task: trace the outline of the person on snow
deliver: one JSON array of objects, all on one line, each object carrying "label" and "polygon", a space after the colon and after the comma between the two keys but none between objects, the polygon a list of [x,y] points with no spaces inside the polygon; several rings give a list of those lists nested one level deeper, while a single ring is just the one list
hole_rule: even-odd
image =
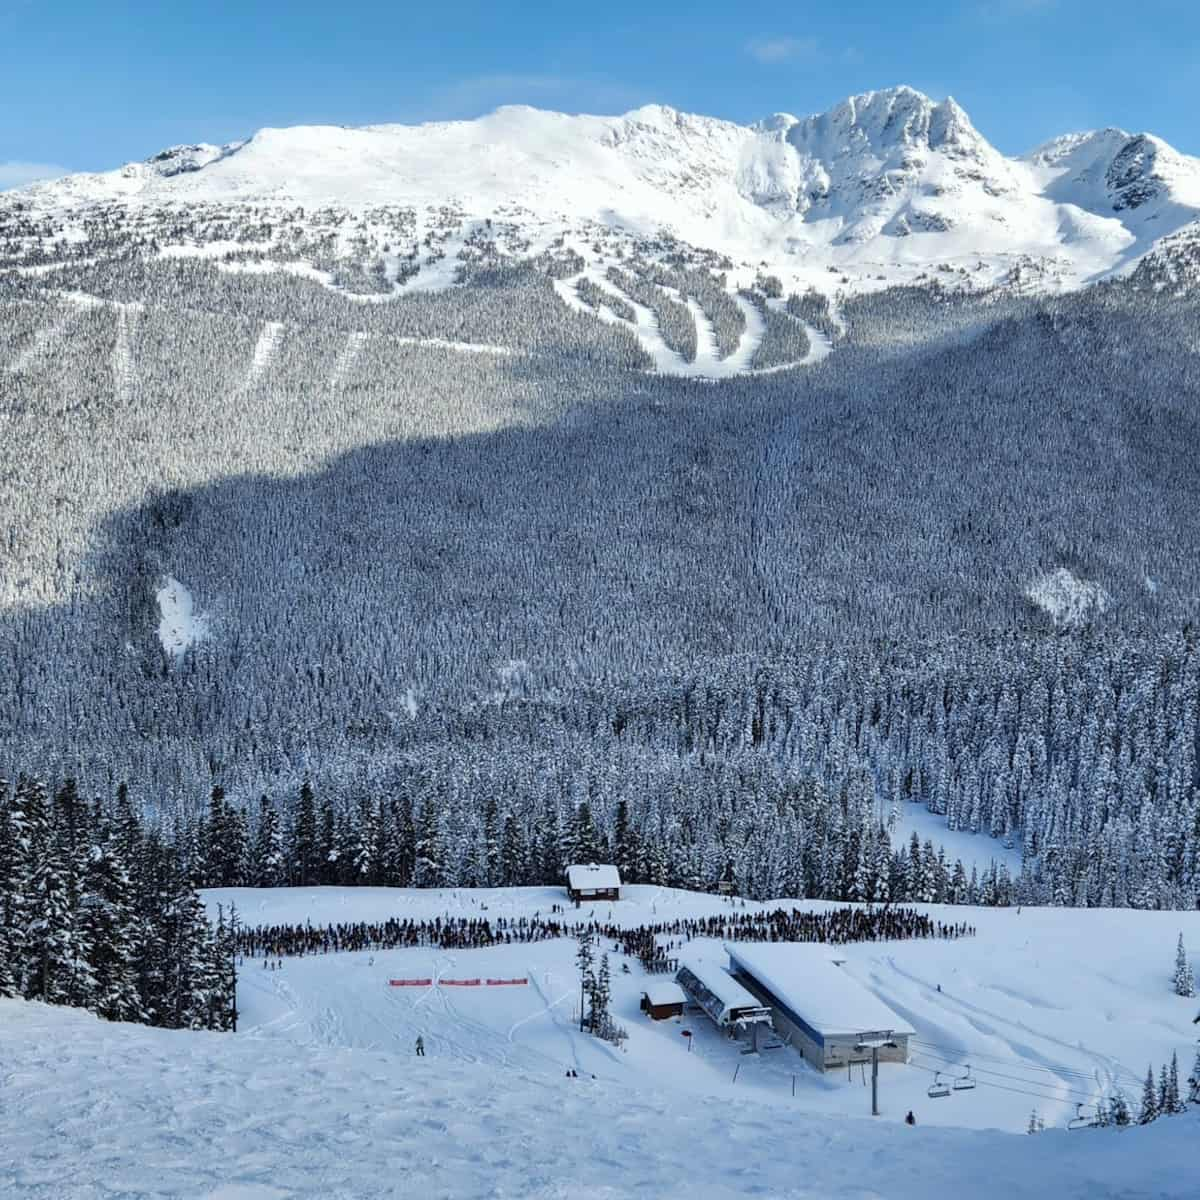
[{"label": "person on snow", "polygon": [[417,1057],[425,1057],[425,1050],[423,1037],[419,1035],[416,1040],[415,1047]]},{"label": "person on snow", "polygon": [[906,1115],[905,1119],[905,1123],[910,1126],[915,1126],[915,1117],[913,1111],[909,1110]]}]

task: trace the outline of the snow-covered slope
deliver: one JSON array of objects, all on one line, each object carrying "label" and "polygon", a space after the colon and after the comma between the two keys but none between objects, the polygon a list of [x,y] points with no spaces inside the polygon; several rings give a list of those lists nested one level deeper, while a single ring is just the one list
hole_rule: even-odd
[{"label": "snow-covered slope", "polygon": [[[0,1054],[5,1102],[0,1107],[0,1194],[22,1200],[150,1195],[228,1200],[278,1200],[283,1197],[524,1197],[536,1200],[713,1197],[927,1200],[930,1195],[1012,1200],[1172,1200],[1195,1196],[1196,1111],[1141,1128],[1021,1133],[1034,1107],[1052,1127],[1075,1113],[1074,1095],[1115,1081],[1135,1095],[1146,1064],[1188,1047],[1194,1003],[1170,994],[1169,970],[1176,931],[1200,944],[1197,913],[959,909],[936,915],[978,924],[976,939],[839,946],[845,969],[919,1031],[912,1065],[881,1066],[881,1118],[872,1120],[863,1080],[811,1073],[791,1049],[745,1056],[700,1015],[654,1023],[637,1011],[641,967],[626,975],[614,959],[614,1009],[631,1034],[623,1052],[580,1033],[571,1015],[579,991],[570,939],[445,953],[419,949],[291,957],[275,972],[250,959],[241,966],[238,1035],[174,1032],[100,1022],[86,1013],[0,999]],[[362,888],[211,892],[209,906],[234,899],[248,922],[361,921],[441,915],[518,919],[564,899],[558,889],[423,892]],[[565,914],[632,925],[728,910],[729,900],[666,889],[632,888],[627,900]],[[391,988],[388,977],[458,978],[492,973],[528,978],[528,986]],[[936,1101],[924,1096],[936,1068],[961,1077],[969,1060],[979,1086]],[[682,957],[721,956],[718,944],[697,940],[681,947]],[[426,1058],[412,1053],[416,1035],[424,1037]],[[915,1129],[900,1119],[910,1106],[918,1115]]]},{"label": "snow-covered slope", "polygon": [[[1185,1076],[1192,1065],[1194,1001],[1172,994],[1170,976],[1177,934],[1200,949],[1200,914],[1190,913],[927,906],[932,918],[975,925],[974,938],[838,946],[843,969],[916,1029],[911,1064],[882,1067],[881,1124],[897,1124],[911,1108],[925,1124],[1023,1132],[1034,1109],[1049,1127],[1065,1127],[1079,1112],[1092,1117],[1099,1097],[1120,1088],[1136,1111],[1147,1063],[1157,1068],[1177,1052]],[[743,1096],[795,1116],[861,1116],[869,1100],[860,1072],[818,1075],[790,1048],[748,1057],[700,1016],[685,1022],[650,1023],[638,1010],[645,979],[639,962],[611,952],[614,1015],[630,1033],[624,1053],[579,1032],[575,942],[564,939],[473,950],[397,949],[286,959],[278,972],[248,960],[238,985],[243,1036],[288,1044],[407,1052],[420,1034],[432,1057],[560,1076],[572,1066],[613,1084],[674,1089],[688,1108]],[[448,890],[286,888],[213,890],[205,894],[211,914],[233,903],[246,924],[326,924],[457,917],[515,920],[549,913],[564,898],[560,888]],[[732,912],[730,900],[675,889],[632,886],[621,902],[586,905],[561,917],[631,927]],[[527,978],[528,986],[502,988],[388,987],[388,979]],[[683,961],[726,961],[721,941],[698,937],[671,950]],[[937,1100],[926,1095],[938,1072],[960,1078],[970,1066],[978,1085]],[[840,907],[821,901],[737,902],[737,912],[797,906],[816,911]],[[690,1052],[680,1028],[692,1031]]]},{"label": "snow-covered slope", "polygon": [[1034,1138],[791,1115],[732,1097],[717,1103],[686,1103],[674,1092],[427,1057],[424,1061],[391,1049],[301,1048],[221,1034],[173,1032],[102,1023],[82,1012],[0,999],[0,1043],[5,1102],[0,1110],[0,1193],[14,1200],[97,1200],[101,1197],[186,1197],[190,1200],[362,1200],[366,1197],[427,1197],[431,1200],[518,1197],[528,1200],[669,1200],[680,1197],[732,1200],[736,1197],[926,1200],[932,1195],[1011,1200],[1179,1200],[1193,1195],[1197,1118],[1188,1115],[1120,1133],[1072,1134],[1051,1131]]},{"label": "snow-covered slope", "polygon": [[[474,270],[523,261],[554,277],[561,299],[630,330],[660,372],[719,378],[754,370],[763,327],[741,290],[752,288],[781,311],[786,294],[851,292],[913,282],[965,288],[1066,289],[1135,268],[1170,247],[1164,272],[1181,288],[1193,284],[1192,250],[1179,254],[1175,236],[1200,222],[1200,165],[1154,137],[1111,129],[1059,138],[1020,160],[999,154],[951,98],[939,103],[909,87],[854,95],[823,115],[800,118],[781,113],[749,127],[651,105],[617,117],[574,116],[509,106],[477,120],[407,126],[267,128],[228,146],[184,145],[107,173],[75,175],[0,195],[0,281],[54,288],[57,269],[83,264],[124,270],[130,256],[153,260],[203,257],[227,272],[278,272],[323,284],[358,300],[375,301],[469,281]],[[703,271],[744,310],[734,329],[715,330],[721,312],[699,292],[653,275],[662,269]],[[783,334],[811,353],[762,350],[771,370],[817,362],[824,345],[814,329]],[[676,330],[695,321],[695,354],[683,353],[660,324],[674,303]],[[612,277],[612,268],[639,284],[636,296]]]}]

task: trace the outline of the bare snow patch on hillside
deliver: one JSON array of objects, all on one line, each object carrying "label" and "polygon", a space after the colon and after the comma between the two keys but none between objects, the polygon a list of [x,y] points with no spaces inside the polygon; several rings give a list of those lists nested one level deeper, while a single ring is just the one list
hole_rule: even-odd
[{"label": "bare snow patch on hillside", "polygon": [[1084,625],[1094,616],[1103,615],[1111,604],[1111,595],[1096,582],[1078,579],[1068,568],[1060,567],[1036,578],[1026,589],[1025,596],[1036,607],[1048,614],[1056,626],[1063,628],[1075,628]]},{"label": "bare snow patch on hillside", "polygon": [[280,322],[271,321],[264,324],[261,330],[253,352],[251,363],[248,369],[244,385],[247,389],[251,388],[269,367],[276,355],[284,334],[285,326]]},{"label": "bare snow patch on hillside", "polygon": [[[553,280],[553,286],[560,299],[571,308],[615,325],[622,325],[631,330],[654,363],[654,371],[660,374],[710,380],[726,379],[741,375],[769,374],[819,362],[832,348],[827,338],[809,329],[811,352],[802,360],[759,370],[751,365],[765,332],[765,323],[756,306],[738,295],[732,296],[745,316],[746,326],[735,349],[727,357],[721,358],[713,323],[696,300],[666,285],[661,289],[671,299],[687,307],[697,330],[697,349],[695,359],[689,362],[667,344],[662,335],[655,313],[629,296],[600,269],[592,267],[569,279]],[[613,297],[619,306],[635,313],[631,323],[601,302],[594,308],[580,299],[576,286],[586,279],[600,292]]]},{"label": "bare snow patch on hillside", "polygon": [[117,308],[117,327],[113,350],[110,359],[115,397],[120,404],[128,404],[132,398],[134,379],[133,344],[136,338],[141,309],[139,305],[119,304]]},{"label": "bare snow patch on hillside", "polygon": [[354,368],[369,337],[367,333],[359,331],[349,334],[334,366],[330,379],[330,387],[335,389],[343,385],[347,377]]},{"label": "bare snow patch on hillside", "polygon": [[207,616],[197,612],[193,596],[188,588],[172,576],[166,576],[156,594],[160,617],[158,632],[159,638],[165,652],[174,659],[180,659],[191,646],[205,639],[209,633],[209,621]]}]

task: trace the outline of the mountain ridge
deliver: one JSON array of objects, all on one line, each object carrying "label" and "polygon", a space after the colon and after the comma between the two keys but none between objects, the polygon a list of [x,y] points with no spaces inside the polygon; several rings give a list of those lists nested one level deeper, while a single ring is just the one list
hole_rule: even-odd
[{"label": "mountain ridge", "polygon": [[[830,274],[851,291],[914,282],[937,270],[943,282],[992,287],[1032,264],[1044,290],[1071,289],[1131,267],[1153,247],[1200,219],[1200,163],[1154,136],[1111,129],[1064,135],[1015,158],[994,148],[952,97],[939,101],[903,86],[853,95],[824,113],[800,118],[780,112],[748,126],[652,104],[616,117],[570,115],[514,104],[473,120],[401,125],[267,127],[224,146],[196,143],[173,146],[109,172],[73,175],[0,194],[0,233],[13,209],[72,223],[100,205],[144,213],[201,205],[230,206],[241,221],[244,208],[328,207],[359,215],[387,206],[407,206],[417,214],[408,256],[415,263],[424,256],[419,244],[441,226],[444,253],[456,252],[481,228],[502,220],[516,226],[532,255],[564,242],[591,261],[584,247],[599,234],[630,243],[668,236],[726,260],[736,286],[746,286],[762,268],[783,278],[787,287],[830,291]],[[416,270],[398,286],[441,286],[450,280]]]}]

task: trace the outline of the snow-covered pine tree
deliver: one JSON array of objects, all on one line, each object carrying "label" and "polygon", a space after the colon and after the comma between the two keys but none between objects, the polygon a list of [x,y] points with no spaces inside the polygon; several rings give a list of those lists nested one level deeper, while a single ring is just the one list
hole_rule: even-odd
[{"label": "snow-covered pine tree", "polygon": [[422,804],[417,817],[413,887],[438,887],[444,883],[445,850],[441,833],[440,815],[432,800],[427,800]]},{"label": "snow-covered pine tree", "polygon": [[113,832],[91,851],[85,883],[84,922],[89,944],[90,966],[94,982],[93,1009],[99,1016],[116,1021],[146,1021],[147,1014],[137,990],[137,962],[141,951],[139,922],[135,911],[129,873],[121,857],[121,839]]},{"label": "snow-covered pine tree", "polygon": [[260,799],[257,827],[250,855],[249,876],[255,887],[275,887],[282,884],[285,876],[282,832],[278,812],[265,793]]},{"label": "snow-covered pine tree", "polygon": [[640,852],[636,830],[631,823],[628,802],[623,798],[617,803],[614,831],[614,859],[622,880],[630,883],[637,879],[637,868],[640,858]]},{"label": "snow-covered pine tree", "polygon": [[1179,996],[1191,998],[1195,996],[1195,982],[1193,970],[1188,959],[1181,931],[1178,936],[1173,984],[1174,993]]},{"label": "snow-covered pine tree", "polygon": [[1200,1044],[1198,1044],[1192,1069],[1187,1080],[1187,1103],[1194,1104],[1200,1104]]},{"label": "snow-covered pine tree", "polygon": [[1186,1107],[1183,1102],[1180,1094],[1178,1061],[1177,1052],[1173,1052],[1170,1064],[1166,1069],[1166,1078],[1165,1099],[1161,1107],[1165,1115],[1177,1115],[1183,1113]]},{"label": "snow-covered pine tree", "polygon": [[576,964],[580,973],[580,1030],[593,1030],[592,1015],[594,1008],[594,995],[596,983],[594,973],[594,961],[591,936],[586,930],[578,934],[577,943]]},{"label": "snow-covered pine tree", "polygon": [[575,811],[571,825],[569,852],[573,863],[588,864],[602,861],[607,855],[602,846],[600,836],[596,828],[589,801],[585,800],[581,801]]},{"label": "snow-covered pine tree", "polygon": [[20,943],[16,926],[18,873],[19,864],[16,831],[12,817],[8,782],[0,777],[0,997],[12,997],[19,991],[18,966],[18,948]]},{"label": "snow-covered pine tree", "polygon": [[301,886],[307,886],[320,882],[320,863],[319,856],[316,800],[311,783],[306,777],[302,784],[291,832],[291,841],[289,856],[293,882]]},{"label": "snow-covered pine tree", "polygon": [[317,873],[314,882],[324,886],[336,885],[339,881],[339,840],[337,834],[337,814],[332,797],[326,796],[321,800],[317,841],[318,853]]},{"label": "snow-covered pine tree", "polygon": [[592,1010],[592,1029],[601,1037],[607,1037],[611,1021],[611,977],[608,956],[605,952],[601,957],[593,993]]},{"label": "snow-covered pine tree", "polygon": [[501,841],[500,870],[503,886],[522,886],[528,881],[527,852],[521,826],[517,818],[512,812],[508,812],[504,817]]},{"label": "snow-covered pine tree", "polygon": [[1123,1091],[1117,1088],[1109,1097],[1106,1111],[1108,1123],[1118,1127],[1125,1127],[1131,1124],[1132,1117],[1128,1101]]},{"label": "snow-covered pine tree", "polygon": [[51,840],[33,858],[25,881],[28,919],[24,932],[26,965],[24,997],[59,1004],[85,1004],[90,995],[86,966],[86,958],[75,923],[76,912],[71,909],[67,880],[57,848]]},{"label": "snow-covered pine tree", "polygon": [[1138,1125],[1147,1125],[1155,1120],[1159,1115],[1159,1096],[1152,1066],[1148,1066],[1147,1074],[1143,1084],[1141,1106],[1137,1120]]}]

